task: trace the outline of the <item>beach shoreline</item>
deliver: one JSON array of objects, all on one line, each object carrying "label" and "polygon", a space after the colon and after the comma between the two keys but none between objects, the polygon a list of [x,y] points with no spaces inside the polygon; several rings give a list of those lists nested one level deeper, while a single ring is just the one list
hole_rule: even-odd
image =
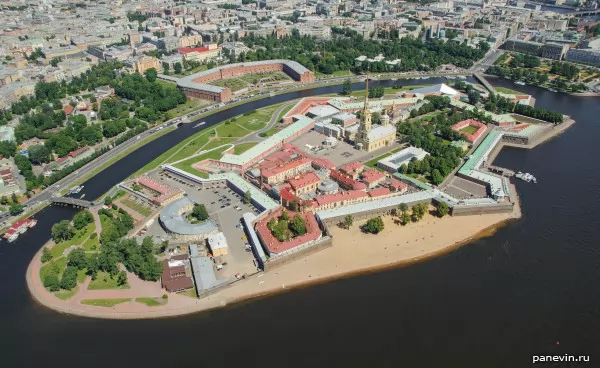
[{"label": "beach shoreline", "polygon": [[[201,299],[170,293],[168,302],[165,306],[151,307],[135,302],[133,296],[131,301],[111,307],[100,307],[74,303],[76,300],[60,300],[44,288],[39,276],[42,249],[37,253],[28,266],[26,276],[28,288],[33,299],[39,304],[61,313],[93,318],[112,319],[142,319],[174,317],[213,310],[217,308],[230,307],[286,292],[346,278],[404,267],[444,255],[482,238],[493,236],[495,232],[521,216],[520,205],[517,199],[512,213],[446,217],[439,219],[428,213],[421,221],[403,226],[395,223],[396,217],[384,216],[386,228],[379,235],[365,234],[358,228],[363,221],[354,224],[350,230],[334,227],[331,231],[333,235],[333,246],[241,281]],[[127,296],[134,289],[106,291]],[[371,240],[367,247],[364,240]],[[404,241],[401,247],[399,237]]]}]

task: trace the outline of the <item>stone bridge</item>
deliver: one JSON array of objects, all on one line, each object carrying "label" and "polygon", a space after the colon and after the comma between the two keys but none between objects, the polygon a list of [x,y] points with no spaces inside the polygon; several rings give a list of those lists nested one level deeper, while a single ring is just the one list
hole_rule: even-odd
[{"label": "stone bridge", "polygon": [[49,200],[51,204],[65,205],[72,206],[78,208],[89,208],[94,206],[95,204],[92,202],[80,199],[65,197],[53,197]]}]

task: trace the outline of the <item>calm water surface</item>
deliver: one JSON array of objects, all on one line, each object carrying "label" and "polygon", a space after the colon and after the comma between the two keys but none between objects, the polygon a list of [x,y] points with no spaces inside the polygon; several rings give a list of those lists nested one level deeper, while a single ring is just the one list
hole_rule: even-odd
[{"label": "calm water surface", "polygon": [[[112,321],[88,319],[58,314],[36,304],[26,290],[24,275],[29,260],[47,239],[52,222],[72,216],[73,211],[65,208],[49,208],[38,215],[40,224],[14,244],[0,243],[0,277],[4,281],[0,306],[0,350],[3,367],[227,367],[237,365],[253,366],[395,367],[530,367],[533,354],[590,354],[589,367],[600,367],[600,174],[598,163],[600,152],[600,99],[574,97],[499,80],[493,83],[535,94],[538,105],[572,115],[578,122],[562,135],[533,150],[505,149],[495,161],[498,165],[533,173],[538,179],[538,185],[517,182],[523,209],[523,218],[499,230],[493,237],[480,240],[441,257],[404,268],[337,281],[205,313],[169,319],[142,321]],[[85,187],[87,197],[96,197],[189,134],[193,128],[186,126],[155,141],[104,172]],[[245,111],[249,107],[238,107],[205,119],[208,125]],[[341,90],[340,86],[299,93],[292,96],[320,94]],[[253,108],[290,99],[290,95],[254,103]],[[553,367],[574,367],[578,365],[554,363]]]}]

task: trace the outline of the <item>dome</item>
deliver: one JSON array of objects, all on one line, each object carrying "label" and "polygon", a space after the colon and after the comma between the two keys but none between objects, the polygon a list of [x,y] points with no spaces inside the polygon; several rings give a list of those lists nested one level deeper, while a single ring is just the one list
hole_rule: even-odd
[{"label": "dome", "polygon": [[334,193],[338,191],[339,189],[339,184],[331,179],[327,179],[323,181],[318,185],[318,191],[327,194]]}]

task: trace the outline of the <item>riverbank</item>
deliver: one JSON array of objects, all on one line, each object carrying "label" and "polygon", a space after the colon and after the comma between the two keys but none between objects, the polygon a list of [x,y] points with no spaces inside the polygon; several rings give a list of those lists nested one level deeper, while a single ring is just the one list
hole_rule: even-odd
[{"label": "riverbank", "polygon": [[[244,301],[292,289],[352,276],[363,273],[405,266],[447,253],[480,238],[489,236],[509,221],[521,217],[518,201],[512,213],[438,218],[428,214],[421,221],[403,226],[396,223],[396,218],[389,216],[384,217],[385,229],[378,235],[365,234],[359,229],[364,221],[355,223],[350,230],[332,227],[333,246],[308,256],[239,282],[201,300],[180,294],[170,294],[167,305],[150,306],[134,301],[140,297],[158,297],[162,292],[159,283],[143,282],[130,276],[131,289],[87,291],[85,283],[80,285],[81,291],[70,299],[62,301],[43,288],[39,275],[41,264],[41,249],[34,257],[27,269],[27,285],[34,299],[39,303],[58,312],[96,318],[119,319],[138,319],[168,317],[198,312],[231,305]],[[109,298],[131,299],[130,301],[109,307],[103,307],[81,304],[82,300]]]}]

